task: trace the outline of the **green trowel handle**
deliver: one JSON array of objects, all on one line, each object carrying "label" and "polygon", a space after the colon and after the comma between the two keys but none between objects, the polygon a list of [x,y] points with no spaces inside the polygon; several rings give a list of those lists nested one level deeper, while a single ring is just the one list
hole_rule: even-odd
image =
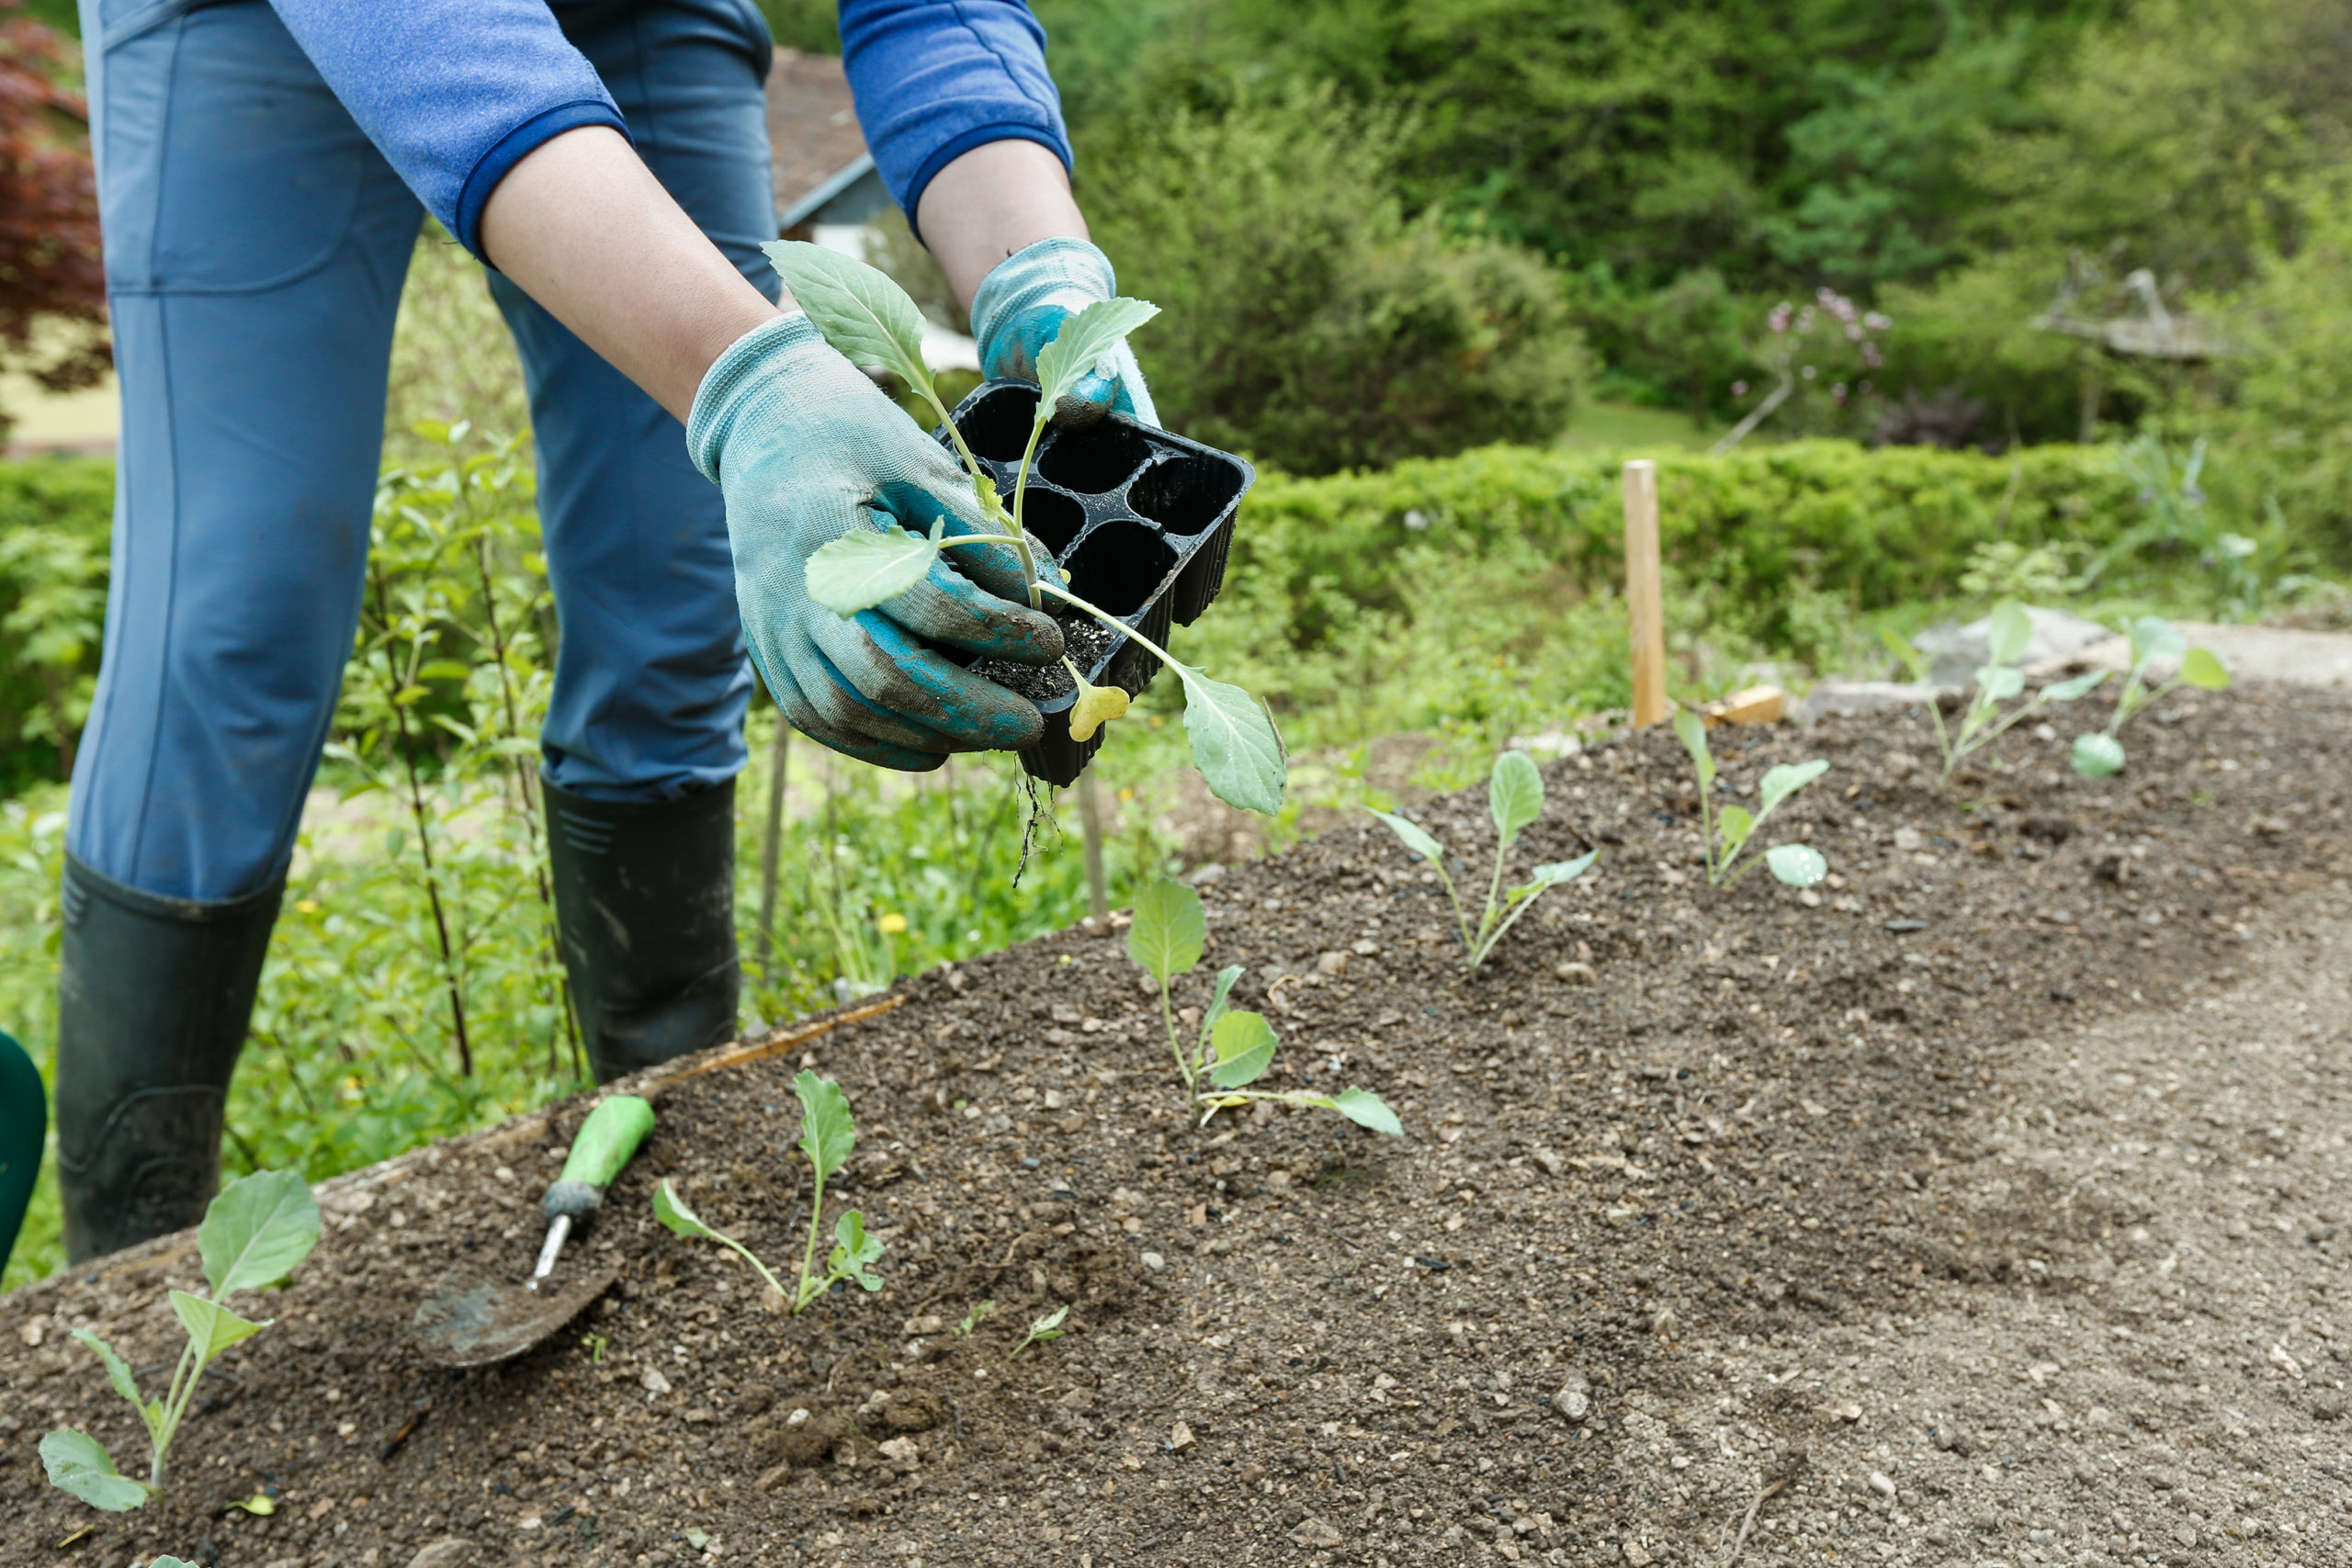
[{"label": "green trowel handle", "polygon": [[637,1096],[619,1095],[607,1099],[594,1108],[580,1128],[561,1173],[560,1181],[581,1183],[600,1189],[610,1184],[656,1124],[653,1110],[646,1100]]}]

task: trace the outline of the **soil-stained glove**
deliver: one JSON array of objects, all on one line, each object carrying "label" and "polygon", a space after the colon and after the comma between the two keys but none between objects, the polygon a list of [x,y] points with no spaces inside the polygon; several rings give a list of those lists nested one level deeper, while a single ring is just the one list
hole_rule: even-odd
[{"label": "soil-stained glove", "polygon": [[748,333],[724,351],[703,378],[687,424],[688,449],[700,470],[723,489],[741,619],[755,668],[796,728],[840,752],[904,772],[933,769],[948,752],[1024,748],[1040,739],[1043,720],[1032,703],[928,649],[919,638],[978,656],[1045,665],[1064,653],[1059,626],[1028,606],[1018,558],[1005,546],[975,546],[950,549],[916,587],[852,618],[843,619],[808,597],[804,567],[812,552],[852,531],[897,525],[925,533],[944,513],[949,536],[985,532],[969,480],[954,460],[797,312]]},{"label": "soil-stained glove", "polygon": [[[971,317],[984,374],[990,378],[1010,377],[1036,381],[1036,356],[1068,317],[1117,293],[1113,266],[1102,252],[1085,241],[1056,237],[1034,243],[1001,262],[989,272],[974,298]],[[1159,422],[1153,400],[1129,345],[1123,340],[1056,408],[1055,422],[1064,426],[1082,426],[1098,421],[1104,412],[1117,412],[1156,427]]]}]

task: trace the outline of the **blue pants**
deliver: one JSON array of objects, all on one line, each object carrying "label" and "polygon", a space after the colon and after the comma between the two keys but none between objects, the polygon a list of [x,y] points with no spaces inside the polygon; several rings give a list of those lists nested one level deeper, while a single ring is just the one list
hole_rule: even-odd
[{"label": "blue pants", "polygon": [[[82,0],[123,425],[102,671],[74,773],[67,847],[94,870],[151,894],[211,902],[266,886],[286,865],[357,627],[395,312],[422,208],[361,133],[263,0]],[[492,286],[523,357],[538,450],[544,533],[561,637],[542,750],[547,777],[594,800],[669,799],[731,777],[744,763],[741,722],[750,692],[720,493],[690,466],[678,423],[501,276]],[[763,85],[771,45],[752,0],[652,0],[652,4],[558,4],[557,12],[605,82],[653,174],[750,279],[774,296],[777,282],[757,248],[775,232]]]}]

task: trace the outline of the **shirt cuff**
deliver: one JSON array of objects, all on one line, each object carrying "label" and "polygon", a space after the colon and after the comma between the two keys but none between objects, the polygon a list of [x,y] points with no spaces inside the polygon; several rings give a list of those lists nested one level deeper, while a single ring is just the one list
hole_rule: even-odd
[{"label": "shirt cuff", "polygon": [[587,126],[607,126],[628,137],[626,122],[612,105],[601,99],[585,99],[553,107],[522,122],[493,144],[478,161],[461,188],[456,210],[455,237],[467,251],[489,265],[481,250],[479,233],[480,221],[492,191],[518,162],[558,135]]},{"label": "shirt cuff", "polygon": [[1055,153],[1068,170],[1073,168],[1071,152],[1065,141],[1049,131],[1034,125],[1010,122],[975,127],[945,141],[922,163],[909,187],[902,209],[910,227],[919,241],[922,237],[917,217],[921,200],[933,178],[951,162],[979,146],[1005,141],[1027,141],[1045,147]]}]

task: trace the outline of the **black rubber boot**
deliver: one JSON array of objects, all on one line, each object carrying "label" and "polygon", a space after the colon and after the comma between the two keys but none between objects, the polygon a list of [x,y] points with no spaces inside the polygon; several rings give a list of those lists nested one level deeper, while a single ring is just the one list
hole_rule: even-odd
[{"label": "black rubber boot", "polygon": [[591,1066],[599,1083],[734,1038],[741,976],[732,907],[734,847],[732,781],[673,801],[635,805],[594,801],[546,784],[555,899],[566,967]]},{"label": "black rubber boot", "polygon": [[218,1189],[225,1096],[246,1031],[284,880],[235,900],[215,903],[163,897],[118,883],[68,856],[63,879],[56,1092],[64,1241],[74,1263],[198,1224]]}]

